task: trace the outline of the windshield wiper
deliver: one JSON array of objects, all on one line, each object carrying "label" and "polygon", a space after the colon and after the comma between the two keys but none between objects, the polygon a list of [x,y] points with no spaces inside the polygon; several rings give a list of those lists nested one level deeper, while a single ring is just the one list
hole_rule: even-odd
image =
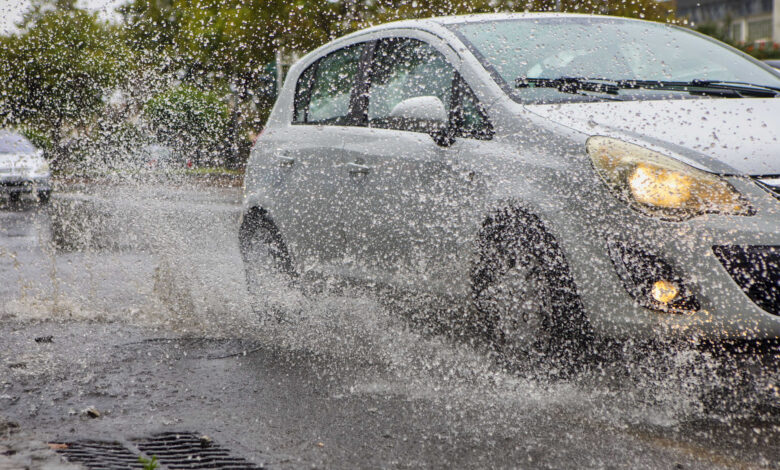
[{"label": "windshield wiper", "polygon": [[621,89],[642,89],[678,91],[705,95],[727,97],[741,97],[745,96],[764,97],[775,97],[780,95],[780,88],[748,83],[713,80],[693,80],[688,82],[676,81],[636,80],[619,80],[599,78],[570,77],[548,78],[521,78],[516,79],[516,88],[538,87],[547,88],[555,88],[564,93],[596,92],[617,95]]}]

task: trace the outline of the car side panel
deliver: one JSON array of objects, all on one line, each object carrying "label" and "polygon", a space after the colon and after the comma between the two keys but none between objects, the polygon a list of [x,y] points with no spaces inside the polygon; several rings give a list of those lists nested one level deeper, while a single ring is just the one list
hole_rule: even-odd
[{"label": "car side panel", "polygon": [[466,282],[470,235],[476,232],[478,214],[485,188],[477,176],[459,163],[460,145],[444,148],[437,146],[427,134],[394,130],[361,128],[353,130],[345,145],[344,156],[346,162],[358,161],[370,169],[366,175],[351,175],[344,170],[341,177],[346,191],[346,203],[350,229],[347,236],[348,262],[344,267],[349,276],[369,282],[377,282],[408,290],[436,293],[462,292]]},{"label": "car side panel", "polygon": [[342,254],[344,239],[339,200],[339,187],[336,182],[336,159],[342,150],[345,128],[335,126],[291,125],[281,129],[275,129],[268,135],[264,135],[262,143],[257,145],[252,159],[253,171],[248,175],[253,181],[246,183],[256,189],[253,198],[256,205],[266,208],[279,229],[298,268],[304,271],[318,262],[326,262]]}]

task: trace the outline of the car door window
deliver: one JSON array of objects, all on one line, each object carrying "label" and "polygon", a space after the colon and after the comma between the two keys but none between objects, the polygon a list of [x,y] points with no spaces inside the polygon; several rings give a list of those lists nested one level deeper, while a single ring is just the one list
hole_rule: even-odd
[{"label": "car door window", "polygon": [[392,128],[406,130],[412,130],[402,123],[390,118],[390,114],[394,107],[406,99],[424,96],[434,96],[440,99],[449,113],[451,102],[452,86],[455,70],[442,55],[431,46],[421,41],[407,38],[393,38],[380,41],[375,51],[371,67],[367,115],[369,127]]},{"label": "car door window", "polygon": [[294,123],[306,123],[340,125],[346,125],[349,120],[351,95],[359,68],[359,64],[364,44],[357,44],[336,51],[319,60],[302,73],[298,81],[296,92]]}]

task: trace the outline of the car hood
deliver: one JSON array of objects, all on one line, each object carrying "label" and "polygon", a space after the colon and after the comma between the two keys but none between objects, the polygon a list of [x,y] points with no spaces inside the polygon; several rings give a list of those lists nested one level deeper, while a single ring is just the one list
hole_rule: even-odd
[{"label": "car hood", "polygon": [[780,99],[703,99],[578,103],[525,106],[528,110],[545,118],[589,135],[603,135],[627,140],[635,143],[644,141],[653,148],[664,148],[681,160],[698,168],[715,172],[748,175],[780,175]]}]

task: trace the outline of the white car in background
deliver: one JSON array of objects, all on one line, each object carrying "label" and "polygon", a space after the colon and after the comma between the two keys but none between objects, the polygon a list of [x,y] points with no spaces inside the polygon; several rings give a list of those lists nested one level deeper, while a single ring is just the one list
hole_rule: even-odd
[{"label": "white car in background", "polygon": [[577,350],[595,333],[616,337],[698,336],[726,340],[780,337],[780,72],[728,46],[687,29],[653,22],[601,16],[550,14],[508,14],[441,18],[387,24],[351,34],[315,50],[292,67],[264,130],[251,153],[245,176],[245,205],[239,237],[250,291],[257,299],[266,295],[257,270],[271,268],[301,277],[340,278],[422,303],[483,336],[505,354],[543,356]]},{"label": "white car in background", "polygon": [[48,163],[44,159],[42,150],[36,149],[32,143],[18,132],[10,130],[0,130],[0,193],[8,194],[12,198],[17,198],[24,193],[36,193],[40,202],[48,202],[51,192],[51,177]]}]

